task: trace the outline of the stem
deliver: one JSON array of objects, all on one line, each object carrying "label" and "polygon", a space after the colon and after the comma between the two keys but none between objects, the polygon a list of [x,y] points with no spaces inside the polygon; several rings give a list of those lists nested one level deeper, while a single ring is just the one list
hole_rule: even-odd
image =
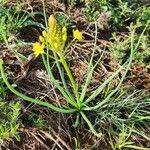
[{"label": "stem", "polygon": [[79,124],[80,118],[80,114],[78,113],[76,117],[75,124],[74,122],[73,126],[75,129]]},{"label": "stem", "polygon": [[59,54],[59,55],[61,59],[60,61],[61,61],[65,69],[70,81],[73,88],[74,93],[76,97],[78,106],[80,108],[81,107],[81,103],[79,99],[78,89],[74,79],[70,70],[67,63],[66,62],[65,58],[64,58],[63,54]]},{"label": "stem", "polygon": [[70,47],[72,44],[76,39],[74,38],[66,47],[64,51],[66,52]]},{"label": "stem", "polygon": [[44,54],[50,58],[51,58],[56,61],[60,61],[59,60],[49,54],[48,55],[45,51]]},{"label": "stem", "polygon": [[47,17],[46,16],[46,12],[45,7],[46,9],[44,0],[40,0],[42,1],[43,8],[44,18],[46,28],[48,28]]},{"label": "stem", "polygon": [[7,79],[4,72],[3,65],[3,61],[4,60],[0,59],[0,67],[1,75],[5,83],[10,90],[11,91],[16,95],[20,97],[25,100],[30,102],[33,103],[40,105],[45,106],[52,109],[53,110],[58,112],[67,113],[71,113],[76,111],[76,109],[73,109],[71,108],[67,110],[67,109],[57,107],[47,102],[44,102],[39,99],[34,99],[21,93],[15,89],[14,88],[7,80]]},{"label": "stem", "polygon": [[102,133],[97,133],[94,128],[93,126],[84,113],[81,111],[80,113],[85,121],[86,121],[92,133],[96,136],[100,138],[102,137]]},{"label": "stem", "polygon": [[87,88],[92,78],[93,73],[95,68],[97,65],[99,61],[94,65],[94,68],[93,66],[93,62],[92,64],[94,56],[96,50],[97,38],[97,24],[95,21],[95,32],[94,47],[92,52],[92,56],[91,56],[87,71],[87,76],[83,89],[82,87],[82,91],[80,96],[80,100],[82,103],[85,97],[86,91],[87,93]]},{"label": "stem", "polygon": [[[66,82],[64,78],[64,73],[61,68],[60,64],[57,60],[56,63],[61,79],[64,87],[64,88],[66,92],[70,98],[70,99],[74,99],[69,90],[67,86]],[[56,58],[58,61],[58,58],[55,52],[54,53],[55,60]]]},{"label": "stem", "polygon": [[138,150],[149,150],[149,148],[140,147],[132,145],[125,145],[124,148],[126,148]]},{"label": "stem", "polygon": [[77,108],[78,107],[75,101],[71,99],[70,98],[66,93],[64,90],[64,88],[60,86],[57,80],[56,81],[52,73],[51,68],[49,64],[50,63],[46,61],[44,56],[42,54],[43,62],[44,64],[49,77],[52,82],[60,92],[66,100],[68,102],[73,106]]}]

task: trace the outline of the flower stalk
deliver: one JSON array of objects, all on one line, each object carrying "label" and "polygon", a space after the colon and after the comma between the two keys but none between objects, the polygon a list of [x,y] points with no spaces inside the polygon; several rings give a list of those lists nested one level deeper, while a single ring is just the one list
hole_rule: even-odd
[{"label": "flower stalk", "polygon": [[62,55],[60,55],[60,60],[64,67],[67,74],[67,76],[68,76],[70,81],[75,95],[77,100],[78,108],[79,110],[81,106],[81,104],[79,100],[78,88],[73,77],[71,72],[66,61],[64,56]]}]

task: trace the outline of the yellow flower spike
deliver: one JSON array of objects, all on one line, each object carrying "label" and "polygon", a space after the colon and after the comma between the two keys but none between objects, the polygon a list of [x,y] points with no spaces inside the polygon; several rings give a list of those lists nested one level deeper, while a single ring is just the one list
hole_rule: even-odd
[{"label": "yellow flower spike", "polygon": [[43,43],[45,42],[44,38],[41,36],[39,36],[39,41]]},{"label": "yellow flower spike", "polygon": [[82,31],[81,33],[78,29],[74,30],[73,28],[73,34],[74,38],[80,41],[84,40],[83,39]]},{"label": "yellow flower spike", "polygon": [[39,44],[41,43],[37,42],[33,44],[33,51],[35,55],[35,57],[37,57],[41,54],[45,53],[44,52],[45,45],[43,44]]},{"label": "yellow flower spike", "polygon": [[56,31],[57,23],[56,18],[55,20],[54,15],[50,15],[50,17],[48,19],[48,25],[51,31],[54,32]]},{"label": "yellow flower spike", "polygon": [[65,43],[67,39],[67,28],[64,26],[62,29],[62,38],[64,42]]}]

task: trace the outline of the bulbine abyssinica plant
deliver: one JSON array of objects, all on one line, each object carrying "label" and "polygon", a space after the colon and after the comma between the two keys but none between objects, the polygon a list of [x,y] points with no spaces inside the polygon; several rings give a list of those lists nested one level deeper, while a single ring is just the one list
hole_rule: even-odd
[{"label": "bulbine abyssinica plant", "polygon": [[[134,27],[131,33],[131,51],[130,56],[123,65],[118,68],[112,75],[94,90],[92,94],[87,98],[87,89],[93,77],[94,70],[101,60],[99,59],[96,64],[93,64],[93,60],[96,47],[97,35],[97,24],[95,23],[96,30],[95,33],[95,42],[91,58],[89,64],[88,63],[87,76],[85,82],[82,86],[80,93],[77,84],[75,81],[70,69],[66,60],[65,53],[69,46],[76,40],[83,40],[82,33],[77,29],[73,30],[73,34],[74,38],[68,45],[66,44],[67,38],[67,27],[60,27],[57,21],[53,15],[51,15],[48,20],[46,24],[46,30],[44,30],[39,38],[39,42],[33,43],[33,51],[36,57],[40,55],[42,56],[43,62],[48,75],[50,80],[58,91],[63,96],[67,103],[60,107],[50,103],[41,100],[36,98],[35,99],[23,94],[15,89],[8,81],[4,72],[3,64],[3,60],[0,58],[0,68],[3,80],[6,84],[10,90],[18,96],[27,101],[47,107],[55,111],[63,113],[73,113],[76,115],[75,126],[78,125],[81,118],[85,120],[89,127],[91,132],[98,137],[102,137],[102,133],[97,133],[88,117],[88,112],[95,112],[95,110],[107,104],[112,96],[117,92],[121,85],[130,67],[132,60],[134,52],[138,47],[141,39],[145,30],[144,29],[136,45],[134,45],[134,37],[135,29]],[[124,69],[124,73],[121,78],[119,83],[115,89],[110,92],[105,98],[100,100],[95,101],[107,85],[111,83],[111,81]],[[55,78],[52,67],[51,62],[54,58],[60,77],[61,81]],[[71,82],[68,85],[68,79]],[[64,69],[65,71],[65,76],[64,73]]]}]

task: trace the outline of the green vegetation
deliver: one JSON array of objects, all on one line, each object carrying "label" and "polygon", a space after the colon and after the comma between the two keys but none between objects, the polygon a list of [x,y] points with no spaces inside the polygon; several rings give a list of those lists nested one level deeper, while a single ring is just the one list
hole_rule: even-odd
[{"label": "green vegetation", "polygon": [[3,140],[7,140],[12,137],[14,137],[18,140],[20,139],[19,135],[17,131],[19,127],[18,116],[19,118],[20,113],[20,109],[21,107],[19,102],[13,102],[7,103],[9,102],[4,102],[4,100],[0,100],[0,111],[1,109],[0,117],[1,115],[0,124],[0,139]]},{"label": "green vegetation", "polygon": [[37,127],[40,128],[44,128],[46,124],[46,120],[41,116],[34,113],[30,113],[28,117],[28,122],[32,124],[32,125]]},{"label": "green vegetation", "polygon": [[6,93],[7,87],[6,89],[5,83],[4,83],[2,78],[0,74],[0,97],[3,98],[4,98]]},{"label": "green vegetation", "polygon": [[[50,2],[39,1],[35,4],[29,2],[25,4],[17,0],[10,5],[10,1],[2,0],[0,4],[0,86],[0,148],[10,144],[10,139],[17,145],[25,144],[23,140],[36,143],[34,148],[39,148],[36,144],[39,143],[47,149],[62,149],[70,147],[74,149],[99,149],[100,145],[104,145],[103,149],[121,150],[125,149],[148,150],[150,141],[150,132],[149,128],[150,124],[150,113],[149,109],[150,103],[150,74],[149,70],[150,58],[150,44],[149,40],[150,26],[150,7],[148,3],[140,1],[130,0],[80,0],[69,0],[65,2],[56,2],[55,5]],[[24,133],[32,137],[31,140],[26,137]],[[139,68],[135,64],[143,66]],[[133,73],[136,70],[140,74]],[[80,70],[80,64],[83,65]],[[55,143],[51,145],[46,143]]]},{"label": "green vegetation", "polygon": [[0,91],[0,117],[1,115],[0,120],[0,139],[1,143],[4,139],[4,141],[10,139],[8,138],[14,137],[18,140],[19,140],[19,136],[17,131],[19,127],[19,122],[18,117],[19,119],[20,111],[21,107],[20,102],[6,102],[4,97],[6,96],[6,92],[7,88],[6,88],[2,79],[1,77],[0,80],[0,86],[1,84]]},{"label": "green vegetation", "polygon": [[[130,50],[130,43],[131,37],[130,37],[131,35],[130,34],[125,36],[125,37],[121,35],[116,35],[115,31],[112,38],[113,42],[113,44],[110,50],[111,50],[112,53],[114,58],[119,60],[121,61],[125,61],[128,57],[130,53],[129,48]],[[150,63],[149,61],[150,55],[149,38],[149,37],[148,33],[145,33],[142,37],[138,47],[133,57],[133,60],[137,62],[148,64]],[[135,41],[134,45],[138,42],[139,36],[138,32],[135,36]],[[139,28],[142,24],[139,24],[141,25],[138,25]],[[131,30],[130,28],[129,30]]]}]

